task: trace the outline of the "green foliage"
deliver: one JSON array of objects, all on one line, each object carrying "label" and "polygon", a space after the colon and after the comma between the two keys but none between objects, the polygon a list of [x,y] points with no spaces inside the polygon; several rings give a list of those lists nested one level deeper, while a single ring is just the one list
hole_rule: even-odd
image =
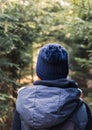
[{"label": "green foliage", "polygon": [[[78,81],[80,87],[82,86],[87,87],[88,85],[88,81],[91,79],[92,75],[92,68],[91,70],[92,64],[92,34],[91,36],[92,28],[92,20],[91,16],[92,8],[91,9],[92,2],[91,0],[83,1],[85,0],[79,1],[81,0],[70,0],[71,4],[71,10],[72,16],[67,15],[70,17],[70,20],[67,20],[66,33],[64,40],[67,44],[69,48],[70,54],[70,65],[72,77],[73,78]],[[85,15],[85,19],[84,17]]]},{"label": "green foliage", "polygon": [[[15,99],[14,100],[13,96],[11,96],[8,94],[9,95],[5,94],[0,93],[0,129],[2,125],[3,127],[7,126],[8,118],[8,117],[12,118],[12,114],[11,116],[13,110],[13,106],[11,106],[11,105]],[[8,103],[7,104],[7,102],[8,102]]]},{"label": "green foliage", "polygon": [[[90,0],[84,1],[84,0],[79,3],[77,9],[78,7],[78,14],[77,12],[78,16],[78,21],[76,22],[76,26],[74,23],[74,28],[75,26],[76,30],[75,34],[78,34],[74,36],[76,36],[77,40],[79,37],[80,41],[78,44],[80,44],[81,48],[85,50],[84,51],[85,55],[81,58],[81,62],[83,67],[85,64],[86,68],[87,66],[90,67],[92,66],[92,60],[91,62],[92,58],[92,53],[91,55],[92,49],[92,32],[91,34],[92,30],[92,19],[91,14],[92,16],[91,12],[92,14],[92,1]],[[82,58],[83,58],[85,59],[82,60]],[[88,64],[85,63],[89,62],[88,63]],[[77,29],[76,27],[77,24]],[[82,62],[83,61],[83,64]]]},{"label": "green foliage", "polygon": [[[4,122],[8,122],[8,116],[12,119],[11,113],[13,112],[14,106],[14,101],[12,95],[13,96],[16,97],[16,90],[20,85],[20,78],[21,78],[27,74],[29,73],[24,73],[22,74],[21,72],[28,68],[32,59],[28,51],[32,46],[32,42],[30,32],[32,32],[28,23],[24,22],[23,21],[23,16],[25,21],[25,18],[23,14],[24,13],[20,13],[21,8],[20,7],[17,3],[11,3],[11,5],[10,5],[7,3],[2,3],[0,6],[2,5],[4,6],[0,8],[2,9],[0,13],[0,92],[2,92],[0,95],[0,128],[6,123]],[[12,91],[11,89],[12,87]],[[12,96],[10,96],[11,94]],[[7,93],[9,94],[6,94]]]},{"label": "green foliage", "polygon": [[13,1],[11,0],[8,0],[4,1],[0,1],[0,93],[0,112],[1,110],[0,116],[0,120],[4,119],[3,118],[3,115],[8,115],[9,110],[13,111],[17,88],[21,86],[22,85],[20,81],[26,77],[27,76],[31,74],[31,77],[30,82],[33,81],[34,69],[34,63],[33,59],[34,55],[38,50],[42,46],[47,43],[53,42],[57,42],[61,43],[69,50],[70,56],[70,66],[72,77],[77,80],[81,87],[82,86],[86,86],[88,85],[88,81],[91,77],[91,73],[92,69],[91,70],[92,62],[92,19],[91,15],[92,11],[92,4],[91,0],[81,0],[83,1],[77,0],[70,0],[60,1],[50,0],[52,1],[47,0],[41,1],[43,0],[33,0],[35,1],[29,0],[25,1],[23,0],[19,1],[17,0]]},{"label": "green foliage", "polygon": [[[31,42],[30,38],[28,37],[29,33],[29,26],[25,24],[21,23],[21,17],[19,16],[20,12],[16,12],[18,8],[16,5],[11,6],[14,8],[10,8],[9,4],[8,6],[7,4],[5,11],[4,9],[4,13],[1,14],[1,18],[0,27],[1,27],[0,32],[0,51],[0,58],[1,56],[0,63],[0,72],[1,70],[0,77],[1,77],[0,80],[2,82],[9,82],[7,83],[13,82],[13,83],[19,78],[18,75],[19,75],[18,72],[19,71],[25,67],[25,66],[29,64],[29,61],[30,57],[31,56],[27,55],[27,49],[28,49]],[[10,14],[10,10],[12,11],[11,16]]]}]

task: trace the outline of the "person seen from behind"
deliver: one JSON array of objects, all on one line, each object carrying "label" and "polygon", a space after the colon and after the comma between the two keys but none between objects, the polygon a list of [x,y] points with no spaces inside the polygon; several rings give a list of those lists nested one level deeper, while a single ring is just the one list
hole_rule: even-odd
[{"label": "person seen from behind", "polygon": [[41,48],[39,53],[38,56],[36,66],[36,73],[39,79],[39,80],[35,81],[32,86],[26,87],[26,86],[19,90],[17,99],[16,104],[16,108],[12,124],[12,130],[92,130],[92,119],[91,114],[89,108],[85,102],[80,98],[81,96],[81,91],[78,87],[78,84],[73,80],[69,79],[69,58],[67,50],[64,47],[57,43],[53,43],[45,45]]}]

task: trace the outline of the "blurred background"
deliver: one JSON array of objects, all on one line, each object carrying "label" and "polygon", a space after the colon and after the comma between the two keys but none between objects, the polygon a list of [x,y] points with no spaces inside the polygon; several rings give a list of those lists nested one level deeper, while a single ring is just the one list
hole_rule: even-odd
[{"label": "blurred background", "polygon": [[62,45],[68,50],[69,54],[70,71],[69,76],[74,80],[78,81],[79,86],[83,91],[83,97],[89,106],[92,112],[92,0],[19,0],[0,0],[0,130],[11,130],[11,124],[13,113],[15,109],[15,105],[17,94],[17,90],[22,86],[29,84],[31,84],[36,80],[35,69],[36,60],[39,49],[45,44],[58,42]]}]

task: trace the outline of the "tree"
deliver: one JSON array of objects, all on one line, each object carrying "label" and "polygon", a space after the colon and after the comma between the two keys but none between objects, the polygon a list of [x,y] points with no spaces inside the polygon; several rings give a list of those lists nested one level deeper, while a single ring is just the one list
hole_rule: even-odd
[{"label": "tree", "polygon": [[[92,40],[91,36],[92,32],[91,15],[91,5],[89,9],[89,4],[83,0],[81,2],[78,0],[67,0],[63,1],[57,0],[50,0],[52,1],[47,0],[41,1],[43,0],[29,0],[23,1],[25,0],[18,1],[7,0],[5,1],[6,2],[0,1],[0,8],[1,6],[0,15],[0,82],[0,102],[0,112],[0,121],[2,120],[1,124],[5,124],[6,119],[8,118],[9,110],[12,112],[16,98],[17,92],[16,94],[17,88],[19,88],[22,84],[23,86],[25,84],[24,80],[21,84],[21,79],[23,80],[26,76],[31,74],[30,82],[31,81],[33,81],[34,69],[34,65],[33,61],[34,53],[36,53],[40,47],[47,43],[54,42],[58,42],[64,46],[69,50],[71,59],[71,72],[73,78],[78,80],[80,87],[83,83],[87,84],[88,81],[90,77],[92,61],[92,54],[91,56],[92,48]],[[87,82],[85,79],[85,83],[83,78],[87,79]],[[85,77],[84,73],[86,73]]]},{"label": "tree", "polygon": [[77,1],[73,1],[74,6],[73,11],[73,12],[75,15],[70,28],[69,30],[70,32],[70,36],[69,38],[71,39],[71,43],[73,50],[71,50],[71,64],[72,64],[71,66],[72,70],[75,70],[73,74],[74,79],[75,79],[79,82],[80,86],[82,86],[87,87],[91,85],[90,83],[88,86],[88,82],[91,80],[92,74],[91,75],[92,71],[91,69],[92,63],[92,53],[91,55],[92,49],[92,39],[91,35],[92,29],[92,20],[91,16],[92,8],[91,9],[92,2],[91,0],[89,1],[83,1],[75,0]]}]

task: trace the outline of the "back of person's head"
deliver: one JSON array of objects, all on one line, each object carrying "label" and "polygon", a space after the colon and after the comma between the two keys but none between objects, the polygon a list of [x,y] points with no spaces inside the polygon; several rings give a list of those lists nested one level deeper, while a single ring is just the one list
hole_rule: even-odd
[{"label": "back of person's head", "polygon": [[42,80],[52,80],[64,78],[67,78],[69,70],[68,59],[68,54],[64,47],[63,48],[60,44],[52,43],[50,44],[48,44],[42,47],[38,55],[38,57],[36,67],[36,72],[38,77]]}]

